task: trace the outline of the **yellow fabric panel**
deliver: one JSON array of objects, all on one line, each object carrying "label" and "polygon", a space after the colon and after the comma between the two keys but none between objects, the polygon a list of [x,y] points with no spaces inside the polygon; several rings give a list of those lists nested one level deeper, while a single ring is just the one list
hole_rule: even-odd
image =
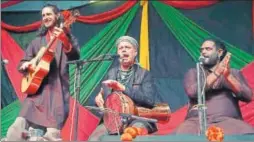
[{"label": "yellow fabric panel", "polygon": [[148,22],[148,1],[141,1],[143,2],[142,5],[143,6],[142,13],[141,25],[140,38],[140,49],[139,54],[140,54],[139,58],[140,65],[144,68],[148,70],[150,70],[150,66],[149,53],[149,45]]}]

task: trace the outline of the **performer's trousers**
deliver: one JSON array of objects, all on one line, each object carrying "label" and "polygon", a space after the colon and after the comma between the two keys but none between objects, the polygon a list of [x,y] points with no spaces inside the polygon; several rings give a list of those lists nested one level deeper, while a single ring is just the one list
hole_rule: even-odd
[{"label": "performer's trousers", "polygon": [[28,132],[28,128],[30,129],[34,129],[32,128],[36,127],[36,129],[45,129],[46,131],[46,133],[39,139],[36,140],[45,141],[60,141],[62,140],[60,136],[60,130],[55,128],[47,128],[33,124],[29,123],[25,118],[21,117],[17,117],[15,121],[9,128],[6,135],[6,141],[22,141],[27,140],[24,137],[24,133]]},{"label": "performer's trousers", "polygon": [[[98,126],[97,127],[90,136],[88,141],[102,141],[102,139],[101,138],[106,135],[108,135],[108,133],[107,129],[104,124],[101,124]],[[157,129],[157,128],[155,124],[152,124],[150,123],[137,120],[135,120],[131,122],[132,123],[128,125],[130,126],[139,127],[139,128],[143,128],[147,129],[148,133],[152,133],[158,130]]]}]

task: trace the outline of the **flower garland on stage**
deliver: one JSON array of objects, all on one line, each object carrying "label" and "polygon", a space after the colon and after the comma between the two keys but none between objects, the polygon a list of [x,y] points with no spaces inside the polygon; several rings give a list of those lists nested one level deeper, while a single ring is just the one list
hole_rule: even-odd
[{"label": "flower garland on stage", "polygon": [[209,141],[214,142],[222,142],[224,139],[224,132],[222,128],[215,126],[211,126],[207,129],[206,134],[206,136]]}]

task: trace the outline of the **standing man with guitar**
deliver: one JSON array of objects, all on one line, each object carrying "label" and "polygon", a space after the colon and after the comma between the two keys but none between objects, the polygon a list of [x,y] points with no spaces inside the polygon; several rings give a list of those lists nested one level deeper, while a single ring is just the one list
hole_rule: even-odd
[{"label": "standing man with guitar", "polygon": [[[201,76],[201,86],[205,85],[206,104],[205,104],[207,108],[206,112],[207,118],[207,126],[215,125],[223,129],[225,134],[254,134],[254,128],[249,125],[243,121],[242,115],[238,103],[240,100],[246,102],[251,102],[253,94],[251,90],[240,71],[235,69],[230,69],[230,53],[228,53],[225,46],[222,42],[213,39],[209,39],[204,41],[200,49],[201,57],[203,56],[204,60],[202,61],[205,72],[205,76]],[[197,72],[195,68],[188,70],[185,76],[184,81],[184,85],[185,91],[189,98],[189,107],[185,121],[176,129],[176,134],[199,134],[199,122],[197,100]],[[207,79],[206,84],[204,84],[204,77]]]},{"label": "standing man with guitar", "polygon": [[[19,115],[7,131],[7,141],[16,141],[24,140],[24,134],[27,134],[25,130],[29,129],[42,130],[43,138],[52,141],[61,140],[60,131],[63,126],[68,115],[69,107],[69,70],[66,61],[79,59],[79,46],[77,41],[74,36],[70,32],[69,27],[65,27],[65,22],[63,19],[59,9],[54,5],[48,4],[43,7],[41,12],[42,16],[42,25],[37,36],[29,45],[26,51],[25,57],[21,60],[18,68],[24,75],[31,74],[36,71],[39,64],[44,65],[49,64],[49,71],[43,80],[41,84],[37,84],[39,87],[37,91],[33,94],[28,91],[27,96],[24,101]],[[39,52],[41,52],[42,48],[48,50],[48,53],[52,53],[52,60],[47,60],[44,53],[38,57]],[[40,68],[45,72],[44,67]],[[32,83],[36,84],[36,81]]]},{"label": "standing man with guitar", "polygon": [[[155,85],[152,78],[151,73],[138,65],[136,58],[137,58],[138,50],[139,45],[137,41],[133,38],[129,36],[122,36],[116,41],[117,53],[120,57],[119,58],[119,66],[116,66],[110,69],[105,79],[102,83],[102,87],[101,90],[95,99],[96,105],[104,109],[105,105],[105,101],[109,95],[115,92],[121,92],[126,95],[133,100],[135,105],[150,108],[154,106],[156,102],[157,97],[156,96]],[[98,141],[102,135],[107,134],[107,129],[104,124],[100,124],[94,131],[90,137],[88,141]],[[136,126],[145,128],[149,133],[151,133],[157,130],[156,125],[152,123],[135,121],[135,120],[128,126]]]}]

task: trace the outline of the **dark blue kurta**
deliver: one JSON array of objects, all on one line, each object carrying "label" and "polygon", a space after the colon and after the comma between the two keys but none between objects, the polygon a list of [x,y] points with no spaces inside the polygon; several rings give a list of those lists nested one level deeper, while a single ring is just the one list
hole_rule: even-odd
[{"label": "dark blue kurta", "polygon": [[[139,66],[140,65],[134,64],[133,66],[134,70],[134,74],[132,75],[130,80],[126,86],[126,90],[122,93],[128,96],[134,101],[135,105],[145,107],[149,107],[147,108],[153,107],[158,100],[157,93],[155,87],[155,86],[151,73],[144,69]],[[104,80],[109,80],[107,79],[114,80],[118,80],[117,78],[118,70],[119,72],[119,68],[118,66],[110,69],[107,75]],[[113,90],[103,85],[102,86],[102,87],[104,91],[104,100],[106,100],[107,96],[111,94]]]},{"label": "dark blue kurta", "polygon": [[[133,74],[131,75],[129,80],[127,84],[125,85],[126,89],[123,93],[131,98],[136,106],[150,108],[154,107],[155,104],[160,103],[159,97],[157,96],[158,94],[156,91],[155,85],[151,73],[143,68],[136,64],[134,64],[133,67]],[[109,80],[107,79],[114,80],[119,80],[119,78],[117,78],[119,70],[119,65],[115,67],[111,68],[108,73],[104,80]],[[157,130],[156,125],[153,123],[142,122],[149,128],[148,130],[149,132],[153,132]],[[111,94],[113,90],[103,85],[102,86],[102,87],[104,91],[104,100],[106,100],[107,96]],[[132,123],[131,121],[130,124]]]}]

